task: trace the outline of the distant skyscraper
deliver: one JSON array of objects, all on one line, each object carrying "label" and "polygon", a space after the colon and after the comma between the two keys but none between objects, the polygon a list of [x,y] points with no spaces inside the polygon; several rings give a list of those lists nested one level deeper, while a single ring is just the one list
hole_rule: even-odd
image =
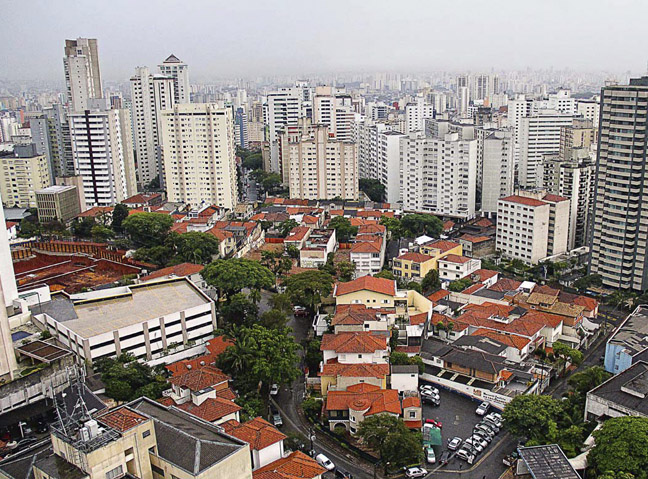
[{"label": "distant skyscraper", "polygon": [[514,143],[512,130],[478,130],[478,161],[477,188],[481,195],[481,211],[491,216],[497,213],[498,199],[511,195],[514,187]]},{"label": "distant skyscraper", "polygon": [[76,112],[88,109],[88,99],[102,98],[102,85],[99,64],[97,41],[96,39],[79,38],[75,40],[66,40],[65,47],[64,68],[67,90],[67,98],[70,111]]},{"label": "distant skyscraper", "polygon": [[416,131],[424,131],[425,127],[425,119],[434,118],[435,109],[433,104],[428,104],[423,96],[417,96],[415,102],[408,103],[405,108],[406,116],[406,132],[409,133]]},{"label": "distant skyscraper", "polygon": [[648,243],[645,232],[646,219],[648,215],[648,194],[644,185],[648,170],[648,145],[646,137],[648,121],[648,76],[631,80],[629,85],[606,86],[602,90],[598,156],[597,154],[594,199],[590,239],[591,260],[589,265],[591,273],[599,274],[605,286],[642,291],[648,289]]},{"label": "distant skyscraper", "polygon": [[176,56],[172,54],[161,64],[159,66],[160,73],[172,77],[174,84],[174,98],[176,104],[183,104],[190,103],[190,89],[188,69],[188,65],[181,61]]},{"label": "distant skyscraper", "polygon": [[157,177],[163,185],[164,180],[162,173],[160,113],[162,110],[171,109],[175,103],[175,85],[173,76],[158,74],[150,74],[147,67],[138,67],[134,76],[130,78],[135,145],[137,156],[137,175],[138,183],[143,187]]},{"label": "distant skyscraper", "polygon": [[234,124],[231,108],[222,108],[215,104],[176,104],[172,110],[164,110],[161,115],[162,137],[162,144],[168,200],[172,202],[188,203],[193,207],[212,204],[232,210],[238,202],[238,194],[234,134]]}]

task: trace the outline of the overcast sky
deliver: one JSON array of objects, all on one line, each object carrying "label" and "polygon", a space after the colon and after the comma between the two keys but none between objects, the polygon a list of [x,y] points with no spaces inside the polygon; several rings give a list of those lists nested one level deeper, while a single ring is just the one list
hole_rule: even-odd
[{"label": "overcast sky", "polygon": [[412,71],[541,68],[645,72],[648,56],[648,0],[228,0],[82,0],[0,0],[0,78],[63,80],[62,63],[64,39],[85,37],[98,38],[103,80],[126,80],[140,64],[152,68],[172,53],[190,65],[190,75],[196,79],[348,71]]}]

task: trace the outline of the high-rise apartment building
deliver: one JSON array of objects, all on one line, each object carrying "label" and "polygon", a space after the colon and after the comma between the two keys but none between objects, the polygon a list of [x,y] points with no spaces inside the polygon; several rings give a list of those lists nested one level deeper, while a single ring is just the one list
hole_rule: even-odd
[{"label": "high-rise apartment building", "polygon": [[596,96],[590,99],[578,99],[576,109],[577,107],[577,114],[581,116],[586,119],[591,120],[594,128],[595,136],[598,131],[599,127],[600,103],[600,97]]},{"label": "high-rise apartment building", "polygon": [[347,142],[356,140],[355,121],[355,113],[353,108],[352,97],[345,92],[344,88],[340,88],[328,86],[316,86],[312,102],[312,117],[314,124],[325,125],[329,127],[329,133],[333,135],[338,140]]},{"label": "high-rise apartment building", "polygon": [[544,155],[559,153],[560,149],[561,127],[572,126],[573,116],[560,114],[552,110],[541,110],[537,114],[520,118],[518,138],[520,149],[520,154],[518,180],[521,187],[528,188],[535,188],[542,187],[542,160]]},{"label": "high-rise apartment building", "polygon": [[103,94],[99,63],[97,41],[96,39],[79,38],[75,40],[66,40],[65,45],[64,69],[67,91],[67,99],[70,112],[85,111],[88,107],[88,100],[102,98]]},{"label": "high-rise apartment building", "polygon": [[648,128],[648,76],[630,80],[630,85],[616,85],[603,87],[601,95],[601,110],[598,148],[590,240],[591,259],[588,272],[600,275],[605,286],[642,291],[648,289],[648,242],[645,231],[648,220],[648,197],[644,186],[648,168],[648,145],[646,135]]},{"label": "high-rise apartment building", "polygon": [[127,110],[108,110],[106,100],[90,102],[88,110],[69,114],[70,131],[75,171],[75,175],[83,177],[83,187],[86,206],[112,206],[136,193],[133,152],[128,145],[132,146],[132,135],[130,117]]},{"label": "high-rise apartment building", "polygon": [[[14,372],[17,368],[8,316],[8,311],[13,315],[13,301],[18,299],[18,293],[9,243],[7,231],[5,227],[0,227],[0,273],[0,315],[0,379],[13,379]],[[5,225],[5,218],[3,208],[0,206],[0,225]],[[0,204],[4,204],[4,198],[0,190]]]},{"label": "high-rise apartment building", "polygon": [[478,148],[477,189],[480,194],[480,209],[482,213],[491,216],[497,213],[498,203],[499,198],[511,195],[514,187],[514,139],[512,130],[485,130],[479,129],[477,132]]},{"label": "high-rise apartment building", "polygon": [[[327,125],[313,125],[309,128],[304,125],[301,129],[304,133],[294,141],[286,141],[287,159],[289,167],[289,189],[291,198],[312,199],[330,199],[337,198],[357,200],[359,195],[358,188],[358,156],[356,143],[339,140],[330,136]],[[302,120],[302,124],[307,121]]]},{"label": "high-rise apartment building", "polygon": [[238,202],[238,194],[234,136],[234,125],[231,108],[222,108],[215,104],[176,104],[172,110],[166,110],[161,112],[162,138],[162,148],[168,201],[186,203],[194,207],[205,205],[215,205],[232,210]]},{"label": "high-rise apartment building", "polygon": [[163,75],[173,78],[174,90],[174,100],[176,104],[183,104],[190,103],[190,87],[189,80],[188,65],[181,61],[176,56],[172,54],[159,65],[159,72]]},{"label": "high-rise apartment building", "polygon": [[462,140],[459,132],[446,133],[437,137],[426,137],[422,132],[414,132],[400,139],[400,161],[402,174],[401,191],[402,208],[407,211],[415,211],[462,218],[471,218],[475,216],[477,164],[477,140]]},{"label": "high-rise apartment building", "polygon": [[266,120],[268,127],[268,137],[265,139],[269,142],[270,150],[270,169],[274,172],[281,173],[285,181],[288,177],[285,173],[286,168],[282,163],[280,156],[279,136],[286,129],[292,129],[296,131],[299,119],[307,116],[306,111],[308,106],[305,102],[304,98],[308,96],[303,86],[297,86],[288,88],[282,88],[277,91],[267,95],[267,116]]},{"label": "high-rise apartment building", "polygon": [[423,96],[417,96],[415,102],[408,103],[405,108],[406,124],[406,132],[409,133],[416,131],[424,131],[425,127],[425,119],[434,118],[435,110],[433,104],[428,104]]},{"label": "high-rise apartment building", "polygon": [[5,206],[10,207],[32,208],[37,206],[36,202],[35,191],[46,187],[52,184],[52,179],[50,172],[49,164],[45,155],[37,154],[35,144],[14,145],[13,151],[0,157],[0,190]]},{"label": "high-rise apartment building", "polygon": [[[590,150],[595,146],[595,133],[592,120],[581,118],[574,118],[572,125],[565,126],[561,128],[560,143],[560,147],[559,154],[562,159],[569,159],[578,156],[583,157],[588,155]],[[576,153],[575,150],[582,150],[586,153],[582,154]]]},{"label": "high-rise apartment building", "polygon": [[376,122],[369,119],[366,119],[358,123],[357,127],[358,159],[359,178],[379,179],[379,164],[378,160],[379,154],[379,144],[378,135],[383,132],[392,130],[387,123],[382,121]]},{"label": "high-rise apartment building", "polygon": [[247,114],[244,107],[238,107],[235,111],[235,144],[243,148],[249,148],[248,131],[248,123]]},{"label": "high-rise apartment building", "polygon": [[400,152],[400,141],[405,135],[397,131],[387,131],[378,132],[378,153],[377,157],[378,173],[378,178],[385,189],[385,199],[388,203],[395,204],[401,202],[401,184],[402,180],[401,175]]},{"label": "high-rise apartment building", "polygon": [[163,185],[160,136],[160,112],[167,109],[171,109],[175,103],[175,87],[177,80],[170,75],[156,74],[151,74],[147,67],[138,67],[134,76],[130,78],[135,146],[137,157],[137,178],[140,185],[145,186],[157,177]]}]

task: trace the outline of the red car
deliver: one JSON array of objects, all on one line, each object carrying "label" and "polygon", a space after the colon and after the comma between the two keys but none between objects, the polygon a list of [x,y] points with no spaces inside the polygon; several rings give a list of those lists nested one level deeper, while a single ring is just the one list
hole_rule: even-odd
[{"label": "red car", "polygon": [[442,429],[442,423],[439,421],[432,419],[425,419],[425,423],[430,424],[440,429]]}]

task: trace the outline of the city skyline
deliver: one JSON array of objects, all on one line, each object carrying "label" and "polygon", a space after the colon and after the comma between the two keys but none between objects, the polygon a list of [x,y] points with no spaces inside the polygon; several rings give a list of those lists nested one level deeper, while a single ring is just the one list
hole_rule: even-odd
[{"label": "city skyline", "polygon": [[[3,11],[6,21],[0,53],[0,61],[5,67],[1,78],[9,80],[59,80],[63,69],[60,38],[97,37],[105,81],[124,81],[130,77],[137,66],[155,65],[172,53],[191,66],[194,78],[198,80],[241,77],[381,71],[441,71],[546,69],[639,74],[645,72],[648,55],[642,51],[641,20],[648,15],[648,4],[635,0],[614,3],[616,9],[592,8],[590,4],[581,0],[567,3],[543,2],[542,7],[505,0],[486,4],[474,1],[464,2],[459,6],[447,4],[428,4],[411,1],[400,3],[398,9],[381,7],[377,2],[368,3],[331,1],[314,11],[290,0],[272,5],[257,1],[229,4],[195,1],[185,4],[170,0],[156,3],[154,9],[144,2],[112,2],[109,9],[98,9],[93,5],[75,1],[53,4],[39,2],[28,12],[17,2],[8,3]],[[372,39],[372,34],[386,39],[382,44]],[[176,15],[192,20],[180,23]],[[574,26],[574,17],[582,20]]]}]

